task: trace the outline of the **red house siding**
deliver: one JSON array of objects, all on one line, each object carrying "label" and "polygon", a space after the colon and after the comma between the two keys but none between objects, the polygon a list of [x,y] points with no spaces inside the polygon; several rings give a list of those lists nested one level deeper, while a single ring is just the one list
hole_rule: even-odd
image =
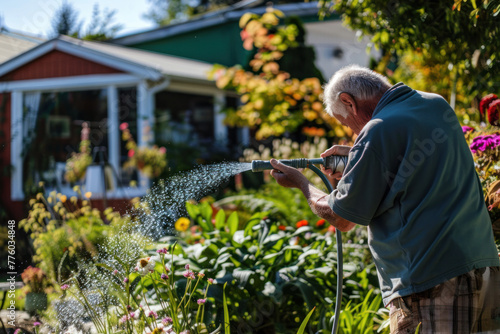
[{"label": "red house siding", "polygon": [[23,202],[12,202],[10,198],[11,190],[10,176],[9,173],[11,169],[10,164],[11,144],[10,146],[11,134],[11,126],[10,104],[11,104],[10,93],[0,93],[0,190],[0,204],[3,210],[5,210],[8,216],[7,219],[19,219],[22,217],[23,207]]},{"label": "red house siding", "polygon": [[119,70],[103,65],[75,56],[56,50],[54,50],[26,64],[21,67],[10,72],[0,77],[0,81],[11,81],[37,79],[73,76],[99,74],[125,73]]}]

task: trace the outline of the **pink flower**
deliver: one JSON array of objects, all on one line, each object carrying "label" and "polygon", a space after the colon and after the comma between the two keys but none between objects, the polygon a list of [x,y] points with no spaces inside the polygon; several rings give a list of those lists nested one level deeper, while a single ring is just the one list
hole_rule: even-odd
[{"label": "pink flower", "polygon": [[145,312],[146,317],[151,317],[155,319],[158,317],[157,313],[153,311],[149,310]]},{"label": "pink flower", "polygon": [[189,270],[187,271],[184,273],[183,272],[183,276],[189,279],[193,279],[194,280],[196,278],[194,272]]},{"label": "pink flower", "polygon": [[34,322],[33,325],[35,327],[37,327],[41,325],[41,323],[39,322]]},{"label": "pink flower", "polygon": [[123,281],[124,283],[128,283],[129,281],[129,280],[126,276]]},{"label": "pink flower", "polygon": [[168,252],[167,248],[163,248],[158,250],[157,249],[157,253],[162,254],[168,254]]},{"label": "pink flower", "polygon": [[68,289],[71,287],[67,284],[64,284],[60,286],[61,290],[63,290],[63,291]]},{"label": "pink flower", "polygon": [[118,270],[115,269],[113,272],[113,275],[117,275],[118,274]]},{"label": "pink flower", "polygon": [[186,264],[185,267],[186,270],[189,270],[190,266],[189,268],[189,264]]},{"label": "pink flower", "polygon": [[166,317],[162,319],[162,323],[165,325],[173,323],[173,321],[171,317]]},{"label": "pink flower", "polygon": [[128,157],[131,158],[135,155],[135,151],[131,149],[131,150],[128,151]]},{"label": "pink flower", "polygon": [[206,303],[206,299],[198,299],[197,302],[199,305],[202,305]]},{"label": "pink flower", "polygon": [[165,154],[166,152],[166,148],[165,147],[161,147],[160,146],[159,151],[161,154]]},{"label": "pink flower", "polygon": [[198,273],[198,277],[202,278],[206,275],[202,273]]},{"label": "pink flower", "polygon": [[14,334],[20,334],[21,333],[21,329],[19,328],[17,328],[14,332]]},{"label": "pink flower", "polygon": [[165,280],[169,278],[168,277],[166,274],[162,273],[161,275],[161,279]]},{"label": "pink flower", "polygon": [[469,126],[462,126],[462,128],[463,134],[467,134],[466,133],[474,131],[474,128],[473,128]]},{"label": "pink flower", "polygon": [[213,278],[209,278],[206,280],[210,283],[208,284],[213,284],[214,280]]},{"label": "pink flower", "polygon": [[127,129],[128,129],[128,123],[124,122],[125,123],[121,123],[119,127],[121,131],[123,131]]}]

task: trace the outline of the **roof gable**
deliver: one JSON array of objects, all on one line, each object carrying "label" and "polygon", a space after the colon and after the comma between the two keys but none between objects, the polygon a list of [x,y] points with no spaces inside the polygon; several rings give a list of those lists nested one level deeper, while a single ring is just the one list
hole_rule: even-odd
[{"label": "roof gable", "polygon": [[[57,76],[75,75],[66,73],[94,74],[103,73],[128,73],[142,79],[157,81],[166,76],[207,81],[207,72],[211,68],[211,64],[172,56],[105,43],[80,40],[66,36],[60,36],[36,47],[0,65],[0,78],[12,73],[19,68],[39,64],[36,60],[49,61],[55,66],[66,67],[66,71],[60,68],[55,72]],[[64,61],[54,63],[54,58],[63,57],[61,53],[66,55]],[[80,65],[80,69],[71,69],[67,68],[76,62]],[[84,73],[85,69],[89,71]]]},{"label": "roof gable", "polygon": [[79,57],[56,50],[52,50],[47,53],[23,65],[0,77],[0,81],[11,81],[37,79],[71,76],[97,74],[124,73],[122,71]]}]

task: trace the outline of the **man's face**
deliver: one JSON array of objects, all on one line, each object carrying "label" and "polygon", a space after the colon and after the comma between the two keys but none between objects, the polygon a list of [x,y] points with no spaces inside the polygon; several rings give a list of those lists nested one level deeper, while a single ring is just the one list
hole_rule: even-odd
[{"label": "man's face", "polygon": [[[347,111],[347,113],[340,114],[336,114],[334,115],[337,120],[343,125],[348,127],[353,130],[354,133],[359,134],[359,133],[362,129],[366,123],[366,122],[363,123],[360,118],[359,112],[358,115],[354,115],[349,111]],[[343,108],[343,106],[339,106],[339,108]],[[343,114],[347,114],[344,118]]]}]

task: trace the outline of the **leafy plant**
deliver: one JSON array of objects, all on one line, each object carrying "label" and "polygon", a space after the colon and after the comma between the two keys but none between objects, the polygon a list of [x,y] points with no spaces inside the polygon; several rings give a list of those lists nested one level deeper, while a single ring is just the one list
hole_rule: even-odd
[{"label": "leafy plant", "polygon": [[279,63],[287,50],[297,46],[298,26],[292,23],[281,27],[277,26],[284,14],[277,10],[270,9],[261,16],[248,13],[243,15],[240,20],[241,34],[244,48],[251,50],[255,47],[257,51],[249,64],[253,72],[244,70],[240,65],[228,68],[220,65],[215,65],[209,76],[220,89],[233,90],[240,94],[242,105],[237,109],[226,109],[226,122],[231,125],[248,126],[256,130],[255,137],[259,139],[281,135],[286,132],[294,131],[306,122],[338,129],[343,133],[341,124],[324,113],[321,99],[322,89],[320,80],[315,77],[299,79],[282,70]]},{"label": "leafy plant", "polygon": [[41,269],[36,267],[28,266],[21,275],[22,280],[25,285],[27,292],[33,292],[37,293],[41,292],[45,292],[45,290],[49,285],[49,281],[47,278],[45,273]]},{"label": "leafy plant", "polygon": [[159,176],[167,166],[166,153],[165,147],[158,147],[155,145],[151,147],[139,147],[133,138],[128,127],[128,123],[123,123],[119,126],[122,131],[122,139],[127,142],[126,147],[128,150],[128,156],[129,160],[124,164],[124,168],[136,168],[150,178],[154,178]]},{"label": "leafy plant", "polygon": [[[262,333],[269,331],[286,332],[299,329],[300,319],[304,319],[311,308],[316,307],[317,312],[311,316],[309,327],[316,330],[328,326],[333,310],[336,288],[336,254],[333,232],[323,225],[319,227],[300,224],[299,227],[281,225],[266,218],[268,212],[258,212],[247,221],[240,222],[237,212],[229,214],[222,210],[214,211],[208,202],[197,205],[188,203],[186,207],[193,222],[200,228],[190,234],[199,234],[194,244],[185,244],[179,240],[183,248],[181,254],[173,259],[174,263],[182,264],[186,263],[216,279],[208,295],[213,297],[217,305],[223,305],[223,285],[227,284],[225,295],[228,307],[232,309],[230,321],[231,331]],[[357,279],[356,273],[366,267],[362,258],[366,253],[352,250],[345,267],[345,276]],[[215,314],[223,316],[224,311],[222,306],[216,307]],[[369,284],[358,286],[369,291]],[[172,237],[164,238],[167,243]],[[370,277],[375,272],[370,271]]]},{"label": "leafy plant", "polygon": [[19,227],[30,233],[35,251],[33,259],[52,281],[57,281],[58,267],[63,257],[67,256],[60,271],[64,279],[73,271],[77,271],[79,261],[85,261],[98,254],[98,248],[106,246],[106,235],[112,230],[113,226],[123,224],[126,219],[122,218],[119,213],[107,208],[104,213],[105,219],[101,218],[101,212],[97,209],[92,207],[90,200],[91,194],[87,193],[83,196],[80,191],[79,187],[75,187],[80,197],[73,196],[69,199],[65,196],[54,191],[47,196],[39,192],[36,197],[29,201],[30,209],[27,218],[20,221]]},{"label": "leafy plant", "polygon": [[84,122],[82,125],[81,136],[81,140],[78,153],[72,153],[71,157],[66,161],[65,172],[64,176],[66,181],[70,183],[74,183],[80,180],[85,176],[87,167],[92,163],[91,151],[91,147],[90,143],[89,136],[90,131],[88,123]]},{"label": "leafy plant", "polygon": [[[156,255],[139,258],[134,268],[127,262],[116,258],[115,266],[105,263],[96,263],[94,269],[100,272],[100,276],[111,288],[106,291],[81,282],[77,277],[73,277],[61,286],[62,290],[69,294],[82,305],[87,315],[91,318],[99,333],[161,333],[208,333],[204,320],[206,306],[209,302],[207,295],[212,279],[204,279],[204,273],[196,273],[190,269],[189,264],[183,267],[183,274],[178,274],[182,269],[174,264],[173,259],[176,248],[175,243],[171,248],[171,255],[166,248],[157,249]],[[100,298],[93,302],[91,295],[100,294]],[[110,298],[104,294],[112,294],[114,298]]]},{"label": "leafy plant", "polygon": [[[498,81],[498,69],[499,63],[497,58],[500,48],[498,40],[500,29],[497,18],[500,1],[496,0],[471,1],[459,0],[454,1],[414,2],[395,0],[390,2],[379,0],[349,1],[344,0],[325,0],[321,2],[323,13],[334,11],[342,16],[343,22],[350,28],[366,36],[370,36],[371,44],[395,56],[401,56],[409,51],[418,53],[423,59],[423,64],[441,65],[438,82],[442,82],[449,76],[450,100],[454,100],[457,89],[457,82],[461,82],[463,92],[472,99],[475,95],[481,95],[495,86]],[[417,76],[424,73],[413,72]],[[431,72],[431,76],[437,72]]]}]

